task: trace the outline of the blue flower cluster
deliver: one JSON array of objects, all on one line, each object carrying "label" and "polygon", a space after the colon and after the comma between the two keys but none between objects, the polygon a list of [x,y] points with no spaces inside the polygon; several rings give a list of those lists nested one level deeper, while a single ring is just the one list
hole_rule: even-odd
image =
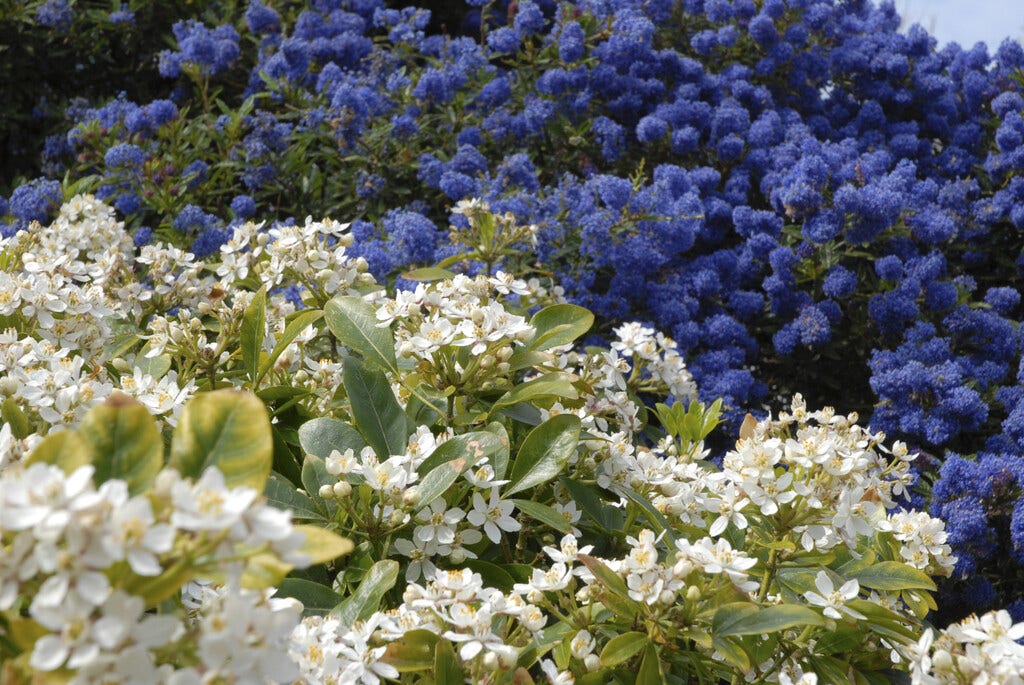
[{"label": "blue flower cluster", "polygon": [[[430,33],[429,11],[390,8],[381,0],[314,0],[304,9],[252,0],[244,14],[212,28],[194,19],[173,25],[176,48],[161,54],[166,96],[148,104],[119,100],[70,109],[71,131],[51,147],[77,177],[95,174],[98,193],[112,199],[132,227],[158,226],[157,233],[209,255],[227,235],[214,216],[286,218],[308,214],[353,218],[354,247],[379,278],[453,254],[443,232],[455,202],[476,196],[538,228],[536,244],[517,263],[557,275],[571,300],[594,310],[607,325],[627,317],[652,322],[678,341],[706,400],[723,397],[733,422],[778,396],[800,391],[812,402],[870,414],[872,426],[925,451],[983,455],[923,477],[934,486],[936,512],[960,519],[955,545],[965,560],[958,571],[978,597],[987,592],[979,580],[999,558],[1024,566],[1024,511],[1018,486],[999,491],[1007,505],[997,507],[981,473],[1024,453],[1024,370],[1019,283],[1024,275],[1024,47],[1010,40],[995,48],[940,45],[918,25],[902,33],[893,4],[828,0],[584,0],[562,5],[524,0],[479,15],[468,2],[483,39]],[[52,181],[39,180],[16,190],[3,212],[12,227],[53,211]],[[1006,586],[990,586],[993,602],[1009,597]],[[209,86],[222,91],[221,105],[209,103]]]}]

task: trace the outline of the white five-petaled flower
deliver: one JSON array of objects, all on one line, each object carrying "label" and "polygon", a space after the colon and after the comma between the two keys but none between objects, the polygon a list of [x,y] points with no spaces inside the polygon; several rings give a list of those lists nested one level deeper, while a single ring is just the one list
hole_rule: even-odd
[{"label": "white five-petaled flower", "polygon": [[194,485],[184,481],[177,481],[172,488],[172,499],[175,509],[171,518],[172,525],[185,530],[224,530],[234,526],[259,494],[253,488],[243,487],[230,489],[226,485],[222,473],[215,467],[209,467]]},{"label": "white five-petaled flower", "polygon": [[846,602],[856,598],[859,593],[859,582],[855,579],[845,582],[839,589],[835,589],[833,581],[825,571],[819,571],[814,582],[818,592],[808,591],[804,595],[808,602],[815,606],[823,607],[823,615],[836,619],[842,619],[842,612],[855,619],[866,619],[864,615],[847,606]]},{"label": "white five-petaled flower", "polygon": [[521,524],[513,518],[514,504],[510,501],[501,500],[496,489],[492,487],[488,503],[478,492],[473,494],[473,509],[467,515],[469,522],[476,526],[483,526],[485,534],[495,544],[499,544],[501,540],[501,531],[514,532],[521,529]]}]

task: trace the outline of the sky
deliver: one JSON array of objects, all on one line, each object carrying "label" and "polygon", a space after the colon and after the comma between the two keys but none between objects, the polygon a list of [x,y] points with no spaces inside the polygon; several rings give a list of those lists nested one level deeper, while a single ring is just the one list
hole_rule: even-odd
[{"label": "sky", "polygon": [[1024,0],[895,0],[896,7],[904,21],[904,28],[908,28],[912,23],[919,23],[938,39],[940,46],[954,40],[965,47],[972,47],[976,41],[985,41],[989,46],[991,51],[1001,43],[1004,38],[1011,37],[1024,42]]}]

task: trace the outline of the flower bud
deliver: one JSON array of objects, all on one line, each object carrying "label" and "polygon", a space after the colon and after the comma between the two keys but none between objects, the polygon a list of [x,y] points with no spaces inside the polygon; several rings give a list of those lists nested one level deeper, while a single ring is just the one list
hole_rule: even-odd
[{"label": "flower bud", "polygon": [[498,670],[499,665],[499,660],[497,655],[493,652],[488,651],[483,657],[482,663],[484,668],[490,671]]},{"label": "flower bud", "polygon": [[496,370],[499,375],[507,375],[510,371],[510,365],[506,362],[501,362],[496,366]]},{"label": "flower bud", "polygon": [[333,492],[336,499],[344,499],[350,497],[352,493],[352,486],[346,481],[339,481],[333,485]]},{"label": "flower bud", "polygon": [[416,506],[421,500],[421,496],[417,487],[409,487],[403,494],[403,504],[406,506],[411,508]]},{"label": "flower bud", "polygon": [[131,365],[124,359],[120,357],[116,357],[110,361],[114,369],[121,373],[131,372]]},{"label": "flower bud", "polygon": [[0,379],[0,395],[7,396],[12,396],[19,390],[19,382],[10,376]]},{"label": "flower bud", "polygon": [[587,670],[591,672],[598,670],[600,667],[600,657],[596,654],[588,654],[584,659],[584,664]]},{"label": "flower bud", "polygon": [[403,525],[406,521],[408,517],[402,510],[397,510],[392,512],[389,518],[389,523],[391,527],[397,527]]},{"label": "flower bud", "polygon": [[325,500],[334,498],[335,494],[333,486],[330,484],[324,484],[319,487],[318,493],[321,499],[325,499]]},{"label": "flower bud", "polygon": [[686,596],[687,601],[691,602],[695,602],[699,600],[701,596],[700,590],[696,585],[692,585],[687,589]]},{"label": "flower bud", "polygon": [[932,658],[932,662],[934,669],[937,674],[946,673],[950,673],[953,666],[953,659],[950,653],[946,650],[942,649],[937,649]]}]

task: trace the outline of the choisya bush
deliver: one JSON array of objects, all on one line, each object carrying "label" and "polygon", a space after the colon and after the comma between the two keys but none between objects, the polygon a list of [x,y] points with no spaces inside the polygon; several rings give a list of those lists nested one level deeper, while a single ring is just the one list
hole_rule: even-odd
[{"label": "choisya bush", "polygon": [[[618,326],[607,348],[573,347],[594,323],[591,312],[562,300],[561,290],[500,272],[467,276],[436,266],[405,274],[419,283],[400,291],[382,288],[351,254],[350,227],[330,221],[234,228],[219,258],[203,260],[161,243],[136,251],[108,206],[79,196],[47,227],[37,224],[4,241],[4,278],[19,279],[19,304],[5,308],[4,385],[0,503],[0,632],[5,682],[37,678],[78,682],[150,680],[185,683],[258,677],[276,682],[371,682],[428,677],[498,682],[660,682],[681,677],[709,683],[747,678],[773,682],[890,682],[902,671],[917,680],[1003,668],[994,653],[1016,654],[1012,638],[1021,631],[1002,614],[935,639],[922,622],[933,604],[934,578],[948,574],[954,562],[942,521],[898,506],[913,481],[911,452],[830,409],[809,411],[800,396],[775,418],[748,421],[716,467],[704,442],[720,421],[721,404],[704,405],[673,340],[638,322]],[[474,259],[522,238],[478,204],[459,205],[474,233]]]},{"label": "choisya bush", "polygon": [[[1015,464],[1024,445],[1019,276],[1020,253],[1021,46],[1010,40],[993,50],[938,45],[919,26],[902,33],[892,5],[822,1],[587,2],[484,7],[478,35],[459,37],[429,34],[429,12],[372,1],[269,5],[254,1],[235,16],[210,10],[175,25],[155,61],[166,87],[154,97],[76,103],[65,112],[69,122],[42,152],[49,174],[17,187],[0,206],[5,234],[54,215],[66,193],[89,188],[118,207],[139,246],[157,239],[204,257],[214,255],[246,220],[310,214],[354,217],[350,250],[380,282],[407,268],[443,261],[455,268],[465,253],[444,232],[471,230],[454,203],[476,196],[538,230],[475,264],[528,275],[555,273],[569,301],[595,311],[607,336],[619,321],[639,319],[670,334],[688,360],[706,404],[720,397],[734,431],[745,414],[802,390],[814,404],[837,403],[920,451],[922,506],[949,521],[959,561],[943,622],[980,607],[1006,605],[1019,595],[1023,481]],[[192,267],[163,261],[167,279]]]}]

